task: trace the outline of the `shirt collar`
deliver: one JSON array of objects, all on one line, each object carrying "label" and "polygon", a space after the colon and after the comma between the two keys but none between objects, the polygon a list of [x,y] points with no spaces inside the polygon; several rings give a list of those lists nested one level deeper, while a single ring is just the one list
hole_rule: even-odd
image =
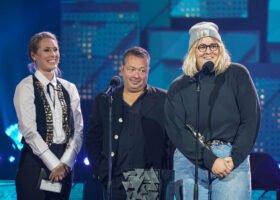
[{"label": "shirt collar", "polygon": [[35,75],[37,79],[41,82],[44,87],[48,87],[46,86],[50,83],[56,88],[57,83],[57,79],[55,74],[54,72],[54,76],[52,80],[50,81],[38,70],[37,70],[34,75]]}]

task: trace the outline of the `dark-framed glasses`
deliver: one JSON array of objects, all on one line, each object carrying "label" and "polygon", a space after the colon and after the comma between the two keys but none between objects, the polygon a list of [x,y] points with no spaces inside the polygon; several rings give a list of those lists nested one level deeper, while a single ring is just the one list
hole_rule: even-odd
[{"label": "dark-framed glasses", "polygon": [[208,47],[209,47],[209,48],[211,51],[215,51],[219,48],[219,44],[215,43],[212,43],[208,45],[204,44],[201,44],[197,47],[200,52],[206,52]]}]

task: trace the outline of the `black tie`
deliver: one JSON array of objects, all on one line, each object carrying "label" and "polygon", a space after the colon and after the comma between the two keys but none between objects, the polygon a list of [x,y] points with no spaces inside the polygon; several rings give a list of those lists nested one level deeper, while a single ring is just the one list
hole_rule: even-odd
[{"label": "black tie", "polygon": [[50,92],[50,85],[52,87],[53,91],[55,91],[54,86],[52,83],[49,83],[47,86],[47,92],[52,102],[54,107],[55,107],[55,95],[53,95],[53,100],[51,95]]}]

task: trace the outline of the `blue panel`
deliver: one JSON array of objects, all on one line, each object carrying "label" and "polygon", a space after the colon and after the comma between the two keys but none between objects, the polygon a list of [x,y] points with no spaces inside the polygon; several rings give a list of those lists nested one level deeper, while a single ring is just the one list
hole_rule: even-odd
[{"label": "blue panel", "polygon": [[163,28],[164,27],[166,28],[170,26],[170,19],[169,10],[170,4],[169,0],[152,1],[150,0],[136,0],[139,2],[140,6],[140,14],[139,12],[140,18],[140,22],[141,30],[147,27],[152,28],[159,27]]},{"label": "blue panel", "polygon": [[[118,3],[108,4],[84,3],[82,4],[62,4],[64,12],[62,15],[61,41],[62,45],[61,62],[61,67],[63,71],[63,76],[67,79],[77,84],[80,95],[82,99],[93,99],[96,94],[105,89],[111,77],[119,73],[119,66],[121,65],[122,55],[125,49],[139,44],[139,27],[138,4],[134,3]],[[82,11],[82,6],[87,11]]]},{"label": "blue panel", "polygon": [[181,67],[183,58],[188,48],[188,43],[189,37],[187,32],[175,31],[151,31],[149,34],[149,50],[151,57],[151,67],[149,79],[150,84],[167,90],[171,82],[182,73]]},{"label": "blue panel", "polygon": [[255,78],[254,81],[259,95],[260,103],[263,109],[262,111],[262,115],[261,128],[255,145],[253,151],[256,152],[263,152],[268,153],[273,156],[274,159],[278,161],[280,160],[280,145],[279,147],[280,139],[280,83],[280,79],[271,79],[267,78],[265,79],[259,78]]},{"label": "blue panel", "polygon": [[[15,181],[13,180],[0,180],[0,200],[16,200],[17,198],[15,185]],[[83,199],[83,195],[84,185],[83,183],[74,183],[73,182],[72,187],[69,200],[74,200]]]},{"label": "blue panel", "polygon": [[173,59],[182,60],[188,49],[189,35],[187,32],[179,31],[158,30],[154,30],[149,32],[149,51],[152,56],[152,62],[154,58],[155,59]]},{"label": "blue panel", "polygon": [[266,64],[251,64],[247,66],[254,80],[255,86],[256,86],[260,102],[262,113],[262,117],[260,131],[257,140],[253,149],[253,152],[264,152],[269,154],[273,156],[276,161],[280,161],[280,145],[279,147],[280,139],[280,78],[280,69],[278,65]]},{"label": "blue panel", "polygon": [[253,190],[252,193],[251,200],[277,200],[277,191],[271,191],[257,190]]},{"label": "blue panel", "polygon": [[268,21],[268,33],[267,38],[268,36],[268,42],[275,43],[280,43],[280,28],[279,24],[280,14],[280,4],[279,0],[270,0],[269,3]]},{"label": "blue panel", "polygon": [[182,74],[181,66],[181,62],[179,62],[175,60],[161,60],[161,62],[157,63],[156,66],[151,66],[153,67],[150,73],[149,78],[149,84],[153,85],[154,86],[162,88],[167,90],[168,89],[171,82],[177,77]]},{"label": "blue panel", "polygon": [[247,0],[172,0],[171,3],[171,9],[170,13],[172,17],[182,17],[193,18],[197,17],[204,18],[245,18],[248,16],[247,7]]},{"label": "blue panel", "polygon": [[236,62],[245,63],[258,63],[260,60],[260,39],[259,32],[255,31],[256,32],[250,31],[232,31],[230,32],[223,32],[222,31],[221,36],[232,58],[232,61]]},{"label": "blue panel", "polygon": [[279,65],[280,61],[280,43],[271,43],[267,45],[267,49],[269,53],[269,62],[272,63],[278,63]]}]

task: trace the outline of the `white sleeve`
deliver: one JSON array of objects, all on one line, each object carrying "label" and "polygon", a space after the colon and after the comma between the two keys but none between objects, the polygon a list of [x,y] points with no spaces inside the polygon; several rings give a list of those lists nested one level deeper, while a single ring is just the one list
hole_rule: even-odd
[{"label": "white sleeve", "polygon": [[17,86],[14,97],[14,104],[16,111],[18,119],[18,124],[19,130],[23,136],[26,142],[30,147],[35,155],[39,157],[48,168],[50,171],[54,168],[59,164],[59,160],[49,149],[46,143],[38,132],[37,130],[36,117],[36,111],[34,101],[35,97],[34,96],[34,90],[32,82],[32,78],[29,84],[26,79],[24,83],[22,82]]},{"label": "white sleeve", "polygon": [[75,159],[81,148],[83,140],[83,119],[81,111],[79,94],[75,85],[71,83],[71,87],[69,93],[70,94],[71,108],[73,113],[74,127],[74,134],[72,138],[70,138],[69,145],[70,145],[65,151],[60,161],[66,164],[72,169],[74,165],[75,161]]}]

